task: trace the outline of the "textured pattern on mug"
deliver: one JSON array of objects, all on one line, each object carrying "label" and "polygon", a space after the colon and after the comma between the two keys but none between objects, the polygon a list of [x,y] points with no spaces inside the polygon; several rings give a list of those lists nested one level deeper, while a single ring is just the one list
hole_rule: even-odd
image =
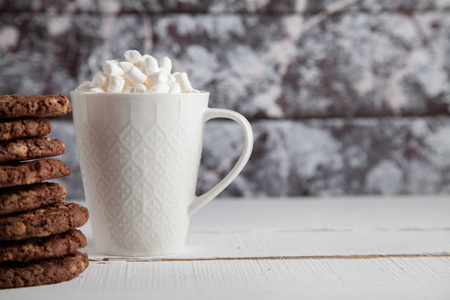
[{"label": "textured pattern on mug", "polygon": [[202,145],[202,131],[198,129],[198,125],[183,116],[189,116],[189,112],[183,111],[183,106],[180,101],[176,108],[179,112],[179,119],[168,123],[166,120],[158,119],[149,129],[130,118],[128,126],[123,129],[113,130],[107,115],[103,120],[95,120],[95,129],[90,124],[90,118],[83,126],[83,133],[78,136],[83,174],[86,185],[92,188],[86,188],[86,195],[93,212],[101,214],[93,217],[91,222],[107,222],[93,227],[96,240],[100,240],[103,245],[110,244],[104,248],[131,250],[144,253],[154,249],[163,249],[171,247],[180,240],[184,241],[186,232],[178,228],[186,228],[189,218],[186,212],[190,202],[185,195],[194,195],[200,152]]}]

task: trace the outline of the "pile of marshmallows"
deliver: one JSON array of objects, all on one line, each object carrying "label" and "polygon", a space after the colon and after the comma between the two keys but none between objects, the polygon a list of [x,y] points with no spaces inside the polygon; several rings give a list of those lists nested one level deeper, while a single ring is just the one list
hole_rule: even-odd
[{"label": "pile of marshmallows", "polygon": [[115,60],[108,60],[103,63],[103,72],[98,72],[91,82],[87,81],[83,83],[75,90],[81,92],[101,92],[124,93],[198,93],[200,92],[192,87],[185,72],[179,72],[171,73],[172,65],[171,59],[167,57],[162,57],[158,62],[152,55],[141,55],[137,50],[129,50],[124,53],[125,61]]}]

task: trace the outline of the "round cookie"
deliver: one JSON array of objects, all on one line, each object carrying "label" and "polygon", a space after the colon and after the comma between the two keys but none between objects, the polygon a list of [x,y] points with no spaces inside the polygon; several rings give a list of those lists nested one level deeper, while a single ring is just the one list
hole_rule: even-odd
[{"label": "round cookie", "polygon": [[71,174],[71,170],[61,161],[53,159],[43,159],[41,160],[32,161],[16,164],[0,165],[0,188],[30,184],[41,182],[49,179],[67,176]]},{"label": "round cookie", "polygon": [[35,237],[42,237],[66,231],[83,225],[88,221],[89,215],[88,209],[75,203],[59,202],[47,206],[26,212],[9,216],[0,217],[0,240],[20,240]]},{"label": "round cookie", "polygon": [[85,247],[87,244],[86,238],[82,232],[76,229],[73,229],[62,233],[40,238],[32,238],[24,240],[10,241],[0,241],[0,263],[15,261],[20,261],[24,262],[32,260],[37,260],[47,258],[63,256],[74,252],[78,249]]},{"label": "round cookie", "polygon": [[19,138],[32,137],[36,137],[48,135],[52,130],[52,126],[49,120],[41,118],[36,119],[30,118],[32,119],[19,119],[11,121],[4,122],[0,122],[0,141],[10,140]]},{"label": "round cookie", "polygon": [[42,183],[2,189],[0,195],[0,216],[13,213],[21,212],[38,208],[43,206],[61,201],[66,197],[66,190],[61,184],[45,182],[47,183]]},{"label": "round cookie", "polygon": [[84,271],[88,267],[89,263],[87,254],[76,251],[75,253],[61,257],[46,259],[24,263],[11,263],[0,265],[0,288],[10,288],[41,285],[57,283],[70,280],[76,277]]},{"label": "round cookie", "polygon": [[55,156],[64,154],[65,150],[65,146],[60,140],[47,137],[36,137],[38,138],[19,139],[3,142],[0,143],[0,163],[34,159],[38,158],[42,158]]},{"label": "round cookie", "polygon": [[55,156],[64,154],[65,150],[65,146],[60,140],[56,139],[52,139],[48,137],[38,137],[34,138],[22,139],[17,139],[12,141],[0,142],[0,163],[34,159],[39,158]]},{"label": "round cookie", "polygon": [[38,117],[44,117],[62,115],[71,112],[72,108],[70,101],[65,95],[26,95],[12,94],[14,95],[0,95],[0,118]]}]

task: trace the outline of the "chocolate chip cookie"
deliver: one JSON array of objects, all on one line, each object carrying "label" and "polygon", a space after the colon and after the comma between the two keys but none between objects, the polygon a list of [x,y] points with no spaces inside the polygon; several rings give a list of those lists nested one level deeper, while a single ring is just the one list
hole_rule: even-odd
[{"label": "chocolate chip cookie", "polygon": [[32,118],[28,119],[20,119],[9,121],[4,122],[0,122],[0,141],[10,140],[19,138],[34,137],[38,137],[47,135],[52,132],[52,127],[51,123],[47,119],[39,118]]},{"label": "chocolate chip cookie", "polygon": [[78,249],[85,247],[87,244],[86,238],[82,232],[76,229],[73,229],[59,234],[51,235],[47,237],[24,239],[26,240],[4,241],[0,241],[0,263],[11,262],[13,261],[24,262],[32,260],[37,260],[47,258],[63,256],[74,252]]},{"label": "chocolate chip cookie", "polygon": [[33,210],[9,216],[4,216],[0,218],[0,240],[20,240],[35,237],[42,237],[66,231],[83,225],[88,221],[89,215],[87,208],[74,203],[59,202]]},{"label": "chocolate chip cookie", "polygon": [[71,174],[71,170],[61,161],[53,159],[43,159],[41,160],[32,161],[16,164],[0,165],[0,188],[30,184],[41,182],[49,179],[67,176]]},{"label": "chocolate chip cookie", "polygon": [[70,280],[76,277],[86,269],[89,263],[87,254],[84,254],[77,251],[75,253],[60,257],[20,263],[17,262],[4,264],[0,266],[0,288],[8,288],[43,285],[56,283]]},{"label": "chocolate chip cookie", "polygon": [[12,94],[14,95],[0,95],[0,118],[38,117],[45,117],[61,115],[71,112],[72,108],[70,101],[65,95],[26,95]]},{"label": "chocolate chip cookie", "polygon": [[0,216],[13,213],[21,212],[34,209],[54,203],[61,201],[66,197],[66,190],[62,185],[55,183],[47,183],[40,183],[18,187],[6,188],[0,190]]},{"label": "chocolate chip cookie", "polygon": [[0,142],[0,163],[17,161],[34,159],[39,158],[49,157],[61,155],[65,153],[65,146],[60,140],[47,137],[36,137],[38,138],[18,139],[4,142]]}]

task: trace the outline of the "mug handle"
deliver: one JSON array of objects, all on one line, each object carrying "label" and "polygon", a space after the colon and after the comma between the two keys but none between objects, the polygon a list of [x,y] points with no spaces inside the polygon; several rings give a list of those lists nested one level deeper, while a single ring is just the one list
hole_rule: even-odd
[{"label": "mug handle", "polygon": [[246,118],[240,114],[231,110],[221,109],[215,109],[207,108],[204,115],[204,119],[205,123],[209,120],[216,118],[225,118],[230,119],[238,123],[242,127],[245,138],[243,151],[238,161],[229,173],[217,184],[209,191],[200,196],[196,196],[189,207],[188,214],[191,215],[198,211],[202,207],[210,201],[226,188],[240,173],[250,158],[253,146],[253,133],[250,124]]}]

